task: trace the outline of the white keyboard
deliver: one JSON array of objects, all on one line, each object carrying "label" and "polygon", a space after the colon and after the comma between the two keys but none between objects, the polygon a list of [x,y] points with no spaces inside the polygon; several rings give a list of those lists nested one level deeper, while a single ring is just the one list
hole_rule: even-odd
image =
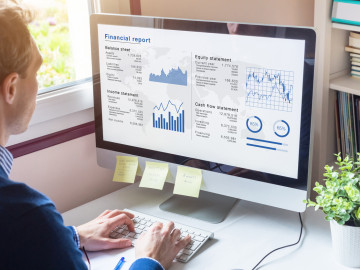
[{"label": "white keyboard", "polygon": [[[139,212],[127,209],[123,210],[131,213],[135,216],[133,220],[135,228],[135,232],[130,232],[125,224],[121,226],[110,233],[110,238],[126,238],[132,240],[133,244],[140,235],[143,232],[147,231],[152,224],[156,222],[160,222],[164,224],[168,223],[170,221],[153,216],[147,215]],[[213,233],[196,228],[181,224],[178,223],[174,226],[181,231],[181,237],[185,237],[187,235],[191,235],[191,242],[182,250],[176,255],[176,260],[184,263],[188,261],[200,248],[209,238],[213,238]]]}]

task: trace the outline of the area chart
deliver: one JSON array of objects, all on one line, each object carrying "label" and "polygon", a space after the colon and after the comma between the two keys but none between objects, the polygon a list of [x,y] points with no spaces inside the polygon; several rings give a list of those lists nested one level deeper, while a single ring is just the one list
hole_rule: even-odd
[{"label": "area chart", "polygon": [[163,83],[187,86],[187,71],[182,71],[179,66],[177,69],[171,69],[168,73],[167,75],[164,70],[165,69],[162,69],[159,75],[153,74],[155,73],[150,73],[149,77],[149,81]]}]

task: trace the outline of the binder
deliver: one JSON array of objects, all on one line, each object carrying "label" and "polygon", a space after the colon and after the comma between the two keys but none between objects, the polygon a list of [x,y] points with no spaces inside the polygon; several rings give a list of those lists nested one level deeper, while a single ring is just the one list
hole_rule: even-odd
[{"label": "binder", "polygon": [[356,0],[334,0],[333,2],[332,17],[332,21],[340,23],[356,25],[360,25],[360,1]]}]

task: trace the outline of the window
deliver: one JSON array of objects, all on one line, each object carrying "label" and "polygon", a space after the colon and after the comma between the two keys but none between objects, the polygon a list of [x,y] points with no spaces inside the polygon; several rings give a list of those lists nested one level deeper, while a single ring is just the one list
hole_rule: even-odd
[{"label": "window", "polygon": [[7,146],[9,146],[28,141],[56,132],[93,121],[93,95],[92,91],[89,14],[90,0],[23,0],[24,3],[35,11],[34,22],[28,26],[35,39],[44,58],[44,62],[38,75],[39,89],[36,108],[27,132],[15,136],[11,136]]},{"label": "window", "polygon": [[79,84],[90,80],[91,72],[90,38],[89,29],[89,13],[88,0],[78,0],[74,1],[60,0],[25,0],[24,2],[35,11],[35,21],[28,26],[36,42],[44,59],[43,65],[40,69],[38,77],[39,85],[39,94]]}]

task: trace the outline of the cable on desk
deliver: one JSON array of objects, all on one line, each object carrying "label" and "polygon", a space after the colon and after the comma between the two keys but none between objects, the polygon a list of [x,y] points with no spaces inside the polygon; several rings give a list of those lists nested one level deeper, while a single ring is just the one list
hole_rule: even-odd
[{"label": "cable on desk", "polygon": [[303,224],[302,220],[301,215],[302,214],[298,213],[300,221],[300,223],[301,225],[299,238],[297,242],[292,244],[280,247],[273,250],[264,256],[252,269],[252,270],[256,270],[256,269],[261,263],[264,259],[274,252],[279,250],[282,249],[297,245],[300,241],[302,236],[303,228]]}]

